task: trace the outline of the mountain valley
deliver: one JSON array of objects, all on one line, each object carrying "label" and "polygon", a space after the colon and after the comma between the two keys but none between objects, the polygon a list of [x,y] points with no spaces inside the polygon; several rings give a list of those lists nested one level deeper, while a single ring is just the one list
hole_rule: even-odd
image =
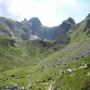
[{"label": "mountain valley", "polygon": [[88,15],[83,21],[79,23],[75,23],[74,19],[71,18],[71,17],[61,23],[60,25],[52,27],[43,26],[39,19],[37,17],[31,18],[28,22],[25,18],[22,22],[15,21],[4,17],[0,17],[0,90],[90,90],[90,14],[88,14]]}]

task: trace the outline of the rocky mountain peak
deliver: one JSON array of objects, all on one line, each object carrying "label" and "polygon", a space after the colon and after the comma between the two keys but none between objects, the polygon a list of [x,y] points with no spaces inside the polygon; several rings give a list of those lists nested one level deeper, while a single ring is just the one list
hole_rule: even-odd
[{"label": "rocky mountain peak", "polygon": [[69,17],[66,21],[72,24],[75,24],[75,22],[73,18]]},{"label": "rocky mountain peak", "polygon": [[29,21],[25,18],[22,22],[15,21],[10,19],[5,18],[1,18],[0,21],[0,23],[9,28],[12,32],[14,37],[18,40],[29,40],[30,39],[30,35],[34,35],[34,38],[36,38],[36,36],[40,38],[40,39],[44,39],[51,40],[55,39],[67,33],[75,24],[75,23],[74,19],[70,18],[69,18],[63,22],[63,23],[58,26],[54,27],[51,27],[43,26],[41,22],[37,17],[35,17],[31,18]]},{"label": "rocky mountain peak", "polygon": [[20,23],[25,24],[28,22],[26,18],[24,18],[24,20]]},{"label": "rocky mountain peak", "polygon": [[74,20],[75,19],[69,18],[67,20],[63,21],[63,22],[60,26],[64,28],[68,27],[68,29],[69,29],[75,25],[76,24]]},{"label": "rocky mountain peak", "polygon": [[87,18],[90,18],[90,12],[87,16]]},{"label": "rocky mountain peak", "polygon": [[27,20],[28,19],[24,18],[23,22],[27,22]]},{"label": "rocky mountain peak", "polygon": [[30,25],[32,30],[36,30],[40,28],[41,24],[42,25],[40,21],[37,17],[34,17],[30,19],[29,22]]},{"label": "rocky mountain peak", "polygon": [[74,26],[76,24],[74,20],[74,18],[73,20],[70,16],[68,19],[62,22],[63,23],[59,25],[58,30],[58,36],[61,36],[65,34],[71,30]]}]

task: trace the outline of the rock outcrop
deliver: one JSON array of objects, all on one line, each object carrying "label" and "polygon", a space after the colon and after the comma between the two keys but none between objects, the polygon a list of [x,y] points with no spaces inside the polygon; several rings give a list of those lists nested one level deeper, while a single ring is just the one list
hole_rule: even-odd
[{"label": "rock outcrop", "polygon": [[[39,19],[36,17],[34,17],[29,20],[25,19],[21,22],[16,21],[9,19],[8,19],[4,17],[0,17],[0,26],[4,26],[4,28],[9,28],[6,30],[11,33],[8,34],[12,33],[11,34],[11,37],[13,34],[13,37],[17,40],[31,40],[30,36],[35,36],[39,38],[33,38],[35,39],[39,39],[50,40],[54,40],[59,37],[65,35],[73,26],[74,28],[75,22],[72,18],[69,18],[63,22],[63,23],[58,26],[54,27],[51,27],[43,26]],[[6,34],[7,35],[7,32],[5,34],[5,30],[2,31],[0,27],[0,33],[1,31],[4,36]],[[1,36],[1,32],[0,34]],[[8,35],[9,37],[10,35]]]}]

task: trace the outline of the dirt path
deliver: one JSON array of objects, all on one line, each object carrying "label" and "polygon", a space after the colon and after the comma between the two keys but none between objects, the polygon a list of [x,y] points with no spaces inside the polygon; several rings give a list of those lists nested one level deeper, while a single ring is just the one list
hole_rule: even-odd
[{"label": "dirt path", "polygon": [[52,84],[51,82],[48,88],[48,90],[54,90],[52,88]]}]

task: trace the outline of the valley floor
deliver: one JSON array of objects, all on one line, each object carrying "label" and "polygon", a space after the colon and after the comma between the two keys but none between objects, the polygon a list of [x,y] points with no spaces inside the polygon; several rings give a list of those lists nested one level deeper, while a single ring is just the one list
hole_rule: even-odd
[{"label": "valley floor", "polygon": [[[53,68],[49,67],[50,68],[46,67],[48,68],[45,67],[42,67],[39,65],[20,68],[17,68],[9,70],[4,71],[0,73],[0,84],[1,90],[90,90],[90,56],[88,56],[88,57],[75,62],[71,64],[65,65],[67,66]],[[10,89],[11,88],[13,89]],[[15,89],[16,88],[18,89]]]}]

